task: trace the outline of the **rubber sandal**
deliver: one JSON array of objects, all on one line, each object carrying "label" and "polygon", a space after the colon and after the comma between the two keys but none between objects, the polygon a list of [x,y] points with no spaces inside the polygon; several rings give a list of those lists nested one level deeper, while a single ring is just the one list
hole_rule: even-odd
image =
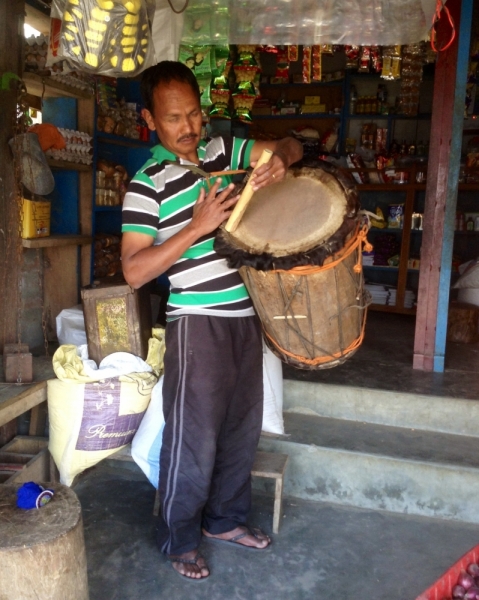
[{"label": "rubber sandal", "polygon": [[223,539],[216,537],[212,537],[205,535],[203,536],[206,540],[235,546],[244,549],[252,551],[263,551],[267,549],[271,544],[271,540],[268,545],[262,548],[258,548],[253,546],[249,546],[237,542],[242,539],[248,535],[251,535],[257,539],[261,539],[259,534],[266,535],[258,528],[251,528],[245,525],[245,531],[229,539]]},{"label": "rubber sandal", "polygon": [[[172,555],[168,555],[167,558],[171,563],[175,562],[185,564],[189,564],[196,565],[201,571],[201,567],[198,564],[198,559],[202,557],[198,552],[193,559],[188,559],[179,557]],[[173,567],[173,570],[183,579],[190,580],[194,582],[200,582],[206,580],[210,575],[199,577],[201,578],[191,577],[183,574],[178,571]]]}]

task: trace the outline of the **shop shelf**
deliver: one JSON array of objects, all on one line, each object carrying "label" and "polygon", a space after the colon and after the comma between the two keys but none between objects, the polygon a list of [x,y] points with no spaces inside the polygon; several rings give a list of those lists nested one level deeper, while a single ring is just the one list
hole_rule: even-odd
[{"label": "shop shelf", "polygon": [[77,163],[65,161],[61,161],[48,158],[47,161],[50,168],[55,169],[68,170],[75,171],[90,172],[92,169],[92,165],[88,165]]},{"label": "shop shelf", "polygon": [[76,245],[87,245],[92,243],[92,237],[87,235],[73,234],[71,235],[54,235],[43,237],[28,239],[22,239],[22,246],[26,248],[37,248],[56,247]]},{"label": "shop shelf", "polygon": [[31,72],[24,72],[22,78],[27,88],[28,93],[41,97],[45,96],[50,97],[65,97],[91,99],[94,91],[90,92],[68,86],[63,83],[48,76],[41,76]]}]

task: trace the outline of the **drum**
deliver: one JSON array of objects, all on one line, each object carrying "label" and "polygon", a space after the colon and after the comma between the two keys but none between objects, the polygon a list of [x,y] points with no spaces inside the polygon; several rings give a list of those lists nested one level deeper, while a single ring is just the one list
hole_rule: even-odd
[{"label": "drum", "polygon": [[216,252],[226,258],[230,267],[238,268],[261,321],[266,342],[273,352],[286,363],[302,369],[325,369],[341,364],[356,352],[363,339],[367,308],[369,301],[364,286],[361,262],[363,246],[367,245],[366,229],[359,226],[359,204],[354,181],[326,162],[320,168],[290,169],[283,181],[260,190],[254,194],[236,230],[231,234],[221,227],[215,241]]}]

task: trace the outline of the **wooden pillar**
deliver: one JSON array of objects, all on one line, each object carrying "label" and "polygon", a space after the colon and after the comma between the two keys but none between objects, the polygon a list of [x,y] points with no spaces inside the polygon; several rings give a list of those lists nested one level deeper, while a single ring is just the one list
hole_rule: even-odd
[{"label": "wooden pillar", "polygon": [[[423,233],[414,352],[413,368],[427,371],[444,372],[444,366],[455,215],[459,174],[469,49],[473,0],[448,0],[447,5],[456,26],[456,38],[451,46],[445,51],[438,53],[435,75],[431,133]],[[444,45],[450,37],[451,29],[444,12],[438,27],[438,46]]]},{"label": "wooden pillar", "polygon": [[[0,288],[1,292],[0,309],[0,354],[5,343],[17,342],[19,333],[19,310],[21,302],[19,286],[22,264],[22,254],[21,241],[18,232],[18,222],[19,218],[15,195],[13,172],[13,161],[8,142],[12,135],[16,111],[17,83],[12,81],[9,90],[0,90]],[[21,76],[23,55],[24,0],[9,0],[0,2],[0,76],[7,72],[11,72]]]}]

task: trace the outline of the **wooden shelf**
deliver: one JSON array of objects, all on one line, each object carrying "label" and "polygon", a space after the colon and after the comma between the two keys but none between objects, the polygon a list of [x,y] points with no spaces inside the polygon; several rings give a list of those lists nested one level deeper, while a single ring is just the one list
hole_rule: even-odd
[{"label": "wooden shelf", "polygon": [[96,137],[97,141],[110,144],[122,145],[127,146],[152,147],[156,144],[153,142],[119,136],[114,134],[110,134],[103,132],[97,132]]},{"label": "wooden shelf", "polygon": [[47,158],[48,165],[53,169],[68,170],[87,172],[90,172],[92,169],[92,165],[87,165],[78,163],[63,161],[56,160],[49,158]]},{"label": "wooden shelf", "polygon": [[27,88],[28,93],[36,96],[59,97],[67,97],[87,99],[92,99],[95,94],[89,92],[68,86],[63,83],[48,76],[41,76],[31,72],[24,72],[22,78]]},{"label": "wooden shelf", "polygon": [[268,89],[268,90],[289,88],[301,88],[307,91],[309,89],[313,87],[323,87],[338,86],[342,86],[344,82],[344,78],[335,80],[327,81],[316,81],[309,83],[294,83],[282,84],[260,83],[260,89]]},{"label": "wooden shelf", "polygon": [[122,209],[122,205],[109,206],[101,205],[95,205],[94,208],[95,211],[103,212],[106,211],[121,211]]},{"label": "wooden shelf", "polygon": [[427,120],[431,119],[431,113],[421,113],[415,116],[399,114],[387,113],[389,114],[373,113],[357,113],[352,115],[350,113],[347,117],[348,119],[361,120],[359,119],[372,120],[385,120],[389,119],[402,120]]},{"label": "wooden shelf", "polygon": [[381,312],[387,312],[414,315],[416,314],[416,307],[410,308],[400,308],[394,305],[371,304],[368,309]]},{"label": "wooden shelf", "polygon": [[296,120],[319,119],[341,119],[341,114],[317,113],[298,114],[276,115],[256,115],[252,112],[252,117],[253,121],[264,120]]},{"label": "wooden shelf", "polygon": [[54,235],[43,237],[28,239],[22,239],[22,246],[26,248],[35,248],[56,247],[78,245],[90,245],[93,241],[92,236],[82,235],[78,234],[78,235],[73,234],[71,235]]},{"label": "wooden shelf", "polygon": [[[411,189],[416,190],[426,190],[426,185],[422,183],[411,183],[403,184],[385,183],[383,184],[357,184],[358,191],[398,191],[396,192],[406,191]],[[398,171],[401,169],[397,169]]]}]

